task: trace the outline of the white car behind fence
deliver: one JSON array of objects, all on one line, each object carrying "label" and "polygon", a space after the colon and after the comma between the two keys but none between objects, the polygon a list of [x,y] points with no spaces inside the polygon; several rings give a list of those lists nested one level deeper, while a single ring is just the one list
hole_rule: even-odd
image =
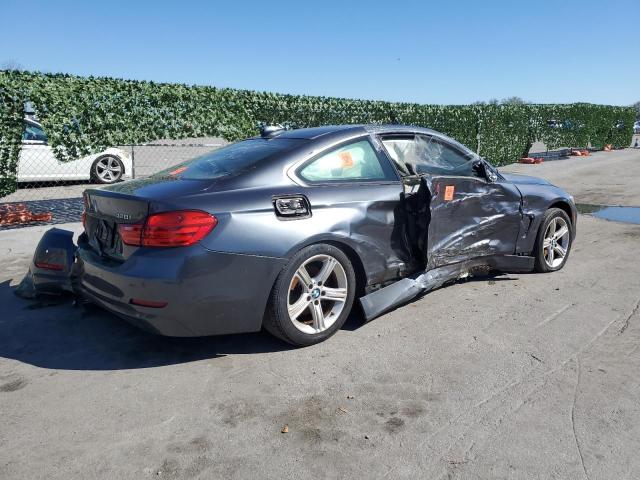
[{"label": "white car behind fence", "polygon": [[25,128],[23,133],[22,144],[18,162],[17,175],[18,182],[23,183],[72,180],[91,180],[104,184],[114,183],[132,177],[132,162],[128,153],[118,148],[108,148],[102,152],[71,161],[61,161],[56,158],[52,148],[48,144],[47,137],[39,123],[30,119],[25,119]]}]

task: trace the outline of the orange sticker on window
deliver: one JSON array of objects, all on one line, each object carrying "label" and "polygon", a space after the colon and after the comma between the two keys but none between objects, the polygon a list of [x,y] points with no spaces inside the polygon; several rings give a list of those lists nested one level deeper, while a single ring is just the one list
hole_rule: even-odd
[{"label": "orange sticker on window", "polygon": [[351,153],[347,151],[343,152],[339,152],[339,156],[341,160],[341,167],[344,168],[352,168],[354,165],[353,159]]},{"label": "orange sticker on window", "polygon": [[444,200],[446,201],[450,201],[453,199],[455,188],[453,185],[448,185],[445,187]]}]

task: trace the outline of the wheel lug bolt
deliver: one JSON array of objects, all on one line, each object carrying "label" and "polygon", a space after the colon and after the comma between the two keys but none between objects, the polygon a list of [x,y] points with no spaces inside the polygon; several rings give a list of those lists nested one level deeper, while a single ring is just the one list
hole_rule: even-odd
[{"label": "wheel lug bolt", "polygon": [[309,295],[306,300],[309,301],[311,301],[311,297]]},{"label": "wheel lug bolt", "polygon": [[322,296],[325,296],[326,294],[325,290],[324,292],[323,290],[321,293]]},{"label": "wheel lug bolt", "polygon": [[319,301],[317,300],[313,303],[316,305],[318,305]]},{"label": "wheel lug bolt", "polygon": [[321,280],[320,282],[317,283],[319,287],[320,286],[322,285],[322,284]]}]

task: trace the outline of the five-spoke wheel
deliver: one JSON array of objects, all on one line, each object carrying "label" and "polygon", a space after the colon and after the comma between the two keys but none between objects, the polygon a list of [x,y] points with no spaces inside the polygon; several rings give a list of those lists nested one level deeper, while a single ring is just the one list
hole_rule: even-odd
[{"label": "five-spoke wheel", "polygon": [[107,184],[115,183],[121,179],[124,173],[124,165],[120,159],[111,155],[107,155],[99,158],[93,163],[92,170],[92,175],[94,179],[100,183]]},{"label": "five-spoke wheel", "polygon": [[313,256],[304,262],[296,271],[290,283],[288,295],[288,313],[295,327],[305,333],[313,334],[323,332],[333,324],[343,310],[347,299],[348,287],[347,277],[344,269],[337,259],[329,255],[323,254]]},{"label": "five-spoke wheel", "polygon": [[264,324],[268,331],[288,342],[300,346],[314,344],[329,337],[342,326],[350,311],[355,293],[355,274],[350,261],[343,251],[331,245],[318,244],[304,248],[294,256],[279,276],[274,287]]},{"label": "five-spoke wheel", "polygon": [[570,219],[563,210],[556,208],[552,208],[547,211],[544,217],[537,237],[535,254],[536,262],[536,271],[541,272],[546,272],[555,271],[561,269],[565,264],[570,250],[573,237],[572,226]]}]

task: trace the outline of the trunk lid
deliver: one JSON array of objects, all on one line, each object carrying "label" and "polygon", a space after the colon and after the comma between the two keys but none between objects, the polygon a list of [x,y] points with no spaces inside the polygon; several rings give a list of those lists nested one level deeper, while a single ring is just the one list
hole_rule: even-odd
[{"label": "trunk lid", "polygon": [[85,231],[87,235],[87,242],[89,247],[98,254],[111,260],[124,261],[139,247],[126,245],[122,242],[118,230],[118,224],[133,224],[144,223],[149,211],[149,201],[139,197],[103,190],[86,190],[85,194],[86,210]]}]

